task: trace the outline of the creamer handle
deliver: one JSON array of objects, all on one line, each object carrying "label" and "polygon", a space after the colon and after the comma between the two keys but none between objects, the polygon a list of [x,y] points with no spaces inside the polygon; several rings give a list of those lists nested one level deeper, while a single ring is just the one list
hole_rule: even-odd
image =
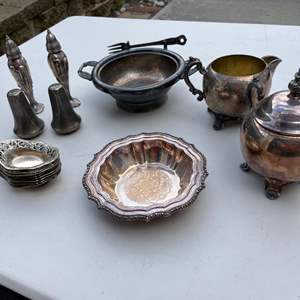
[{"label": "creamer handle", "polygon": [[[195,88],[195,87],[192,83],[189,77],[191,74],[195,73],[195,69],[196,71],[200,71],[198,72],[203,75],[206,73],[206,69],[203,66],[199,58],[190,57],[188,61],[187,60],[186,65],[184,73],[183,78],[185,82],[188,86],[189,87],[189,91],[194,95],[198,95],[197,99],[200,101],[203,100],[204,96],[204,92],[199,89]],[[194,72],[193,70],[194,67]]]}]

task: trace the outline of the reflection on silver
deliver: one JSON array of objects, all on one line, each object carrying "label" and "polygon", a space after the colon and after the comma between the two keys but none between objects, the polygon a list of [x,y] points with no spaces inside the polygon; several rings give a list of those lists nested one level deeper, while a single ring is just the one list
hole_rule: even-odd
[{"label": "reflection on silver", "polygon": [[165,202],[177,196],[180,189],[180,179],[176,172],[160,163],[147,163],[139,165],[133,166],[122,174],[116,184],[116,193],[120,202],[121,202],[126,206],[134,206],[138,205],[147,206],[150,204]]},{"label": "reflection on silver", "polygon": [[178,67],[175,61],[169,57],[153,53],[147,54],[133,54],[117,59],[106,65],[99,71],[98,75],[104,83],[108,84],[115,87],[130,88],[139,88],[148,87],[149,85],[156,84],[166,79],[176,72]]},{"label": "reflection on silver", "polygon": [[[185,74],[185,80],[194,95],[199,95],[198,100],[202,100],[204,96],[210,112],[215,116],[214,129],[219,130],[223,128],[225,122],[232,120],[240,120],[250,112],[253,106],[256,106],[270,91],[272,80],[276,68],[282,60],[274,56],[265,56],[261,58],[248,55],[237,54],[220,57],[211,62],[205,70],[202,65],[201,61],[196,58],[190,58]],[[195,88],[188,76],[189,69],[196,67],[203,76],[203,91]],[[252,93],[253,79],[257,80],[257,91]]]},{"label": "reflection on silver", "polygon": [[76,107],[80,106],[81,102],[77,99],[72,97],[70,93],[69,80],[69,67],[68,60],[66,55],[62,49],[60,44],[53,33],[48,29],[46,39],[46,45],[48,53],[48,62],[51,69],[56,79],[64,88],[66,92],[68,98],[71,103],[72,107]]},{"label": "reflection on silver", "polygon": [[265,178],[265,193],[268,198],[274,199],[279,197],[283,186],[289,183],[296,182],[300,182],[300,85],[300,70],[295,74],[295,78],[288,84],[289,90],[279,91],[264,99],[259,106],[255,109],[245,118],[241,127],[241,149],[246,162],[242,164],[241,168],[245,171],[253,170]]},{"label": "reflection on silver", "polygon": [[42,119],[38,118],[26,98],[24,93],[19,89],[12,89],[7,94],[8,102],[9,102],[14,119],[14,132],[19,138],[26,139],[31,139],[38,136],[43,132],[44,128],[44,123]]},{"label": "reflection on silver", "polygon": [[11,140],[0,142],[0,176],[4,178],[9,184],[15,187],[35,187],[46,184],[60,173],[61,165],[58,149],[52,147],[40,142],[29,142],[24,140],[17,139]]},{"label": "reflection on silver", "polygon": [[44,163],[45,159],[45,158],[40,155],[40,153],[33,152],[29,150],[23,150],[20,154],[16,151],[10,153],[11,155],[10,165],[13,167],[18,168],[26,168],[35,167],[40,165]]},{"label": "reflection on silver", "polygon": [[57,134],[69,134],[76,131],[80,128],[81,122],[81,118],[74,110],[68,98],[65,90],[61,84],[56,83],[49,86],[48,91],[51,103],[52,110],[53,116],[51,126]]},{"label": "reflection on silver", "polygon": [[208,174],[206,170],[206,158],[194,146],[170,135],[159,133],[144,133],[117,140],[109,144],[97,154],[89,165],[83,179],[83,183],[89,198],[97,203],[99,207],[107,210],[117,216],[129,220],[142,220],[147,221],[160,216],[168,216],[178,210],[187,206],[194,201],[199,193],[204,187],[204,181]]},{"label": "reflection on silver", "polygon": [[35,100],[33,92],[33,84],[29,67],[26,60],[23,56],[19,48],[13,40],[6,36],[6,52],[8,60],[8,66],[12,75],[17,82],[18,86],[25,94],[31,106],[36,114],[41,113],[44,109],[44,105],[41,103],[39,103]]},{"label": "reflection on silver", "polygon": [[300,136],[300,69],[295,75],[295,79],[292,80],[289,85],[289,90],[281,91],[275,93],[265,99],[262,103],[254,113],[255,119],[258,123],[267,129],[274,131],[281,134],[286,134],[296,136]]}]

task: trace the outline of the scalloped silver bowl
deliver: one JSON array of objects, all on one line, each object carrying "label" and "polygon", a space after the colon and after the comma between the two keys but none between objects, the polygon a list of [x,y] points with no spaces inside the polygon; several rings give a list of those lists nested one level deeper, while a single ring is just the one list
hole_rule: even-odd
[{"label": "scalloped silver bowl", "polygon": [[180,139],[167,134],[157,133],[142,133],[114,141],[95,154],[94,158],[88,165],[87,170],[83,178],[83,184],[90,199],[96,202],[99,208],[104,208],[116,216],[129,220],[143,220],[147,221],[160,216],[169,216],[174,212],[187,206],[194,201],[201,190],[205,187],[204,182],[208,174],[206,168],[206,157],[192,145]]}]

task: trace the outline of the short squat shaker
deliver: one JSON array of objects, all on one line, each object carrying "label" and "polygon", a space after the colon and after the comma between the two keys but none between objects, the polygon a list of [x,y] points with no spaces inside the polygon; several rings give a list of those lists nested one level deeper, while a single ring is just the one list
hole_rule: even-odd
[{"label": "short squat shaker", "polygon": [[64,88],[66,92],[68,98],[72,105],[72,107],[76,107],[80,106],[81,102],[77,99],[72,97],[70,93],[69,80],[69,69],[68,60],[66,55],[62,49],[60,44],[53,33],[48,29],[46,39],[46,45],[48,53],[48,62],[51,69],[56,79]]},{"label": "short squat shaker", "polygon": [[6,36],[6,43],[5,41],[6,49],[6,53],[8,60],[8,66],[14,78],[17,82],[19,88],[24,92],[26,97],[34,111],[37,114],[41,113],[44,109],[44,105],[41,103],[39,103],[35,100],[33,92],[33,84],[31,75],[29,67],[26,60],[23,56],[19,48],[13,40]]},{"label": "short squat shaker", "polygon": [[81,123],[81,119],[79,115],[75,113],[72,107],[68,97],[64,88],[61,84],[56,83],[51,85],[50,85],[48,90],[52,108],[53,117],[51,125],[57,134],[68,134],[78,130]]},{"label": "short squat shaker", "polygon": [[13,89],[8,92],[7,96],[12,112],[14,119],[14,133],[19,137],[25,139],[31,139],[38,136],[43,132],[44,126],[44,122],[38,117],[36,115],[32,109],[23,92],[19,89]]}]

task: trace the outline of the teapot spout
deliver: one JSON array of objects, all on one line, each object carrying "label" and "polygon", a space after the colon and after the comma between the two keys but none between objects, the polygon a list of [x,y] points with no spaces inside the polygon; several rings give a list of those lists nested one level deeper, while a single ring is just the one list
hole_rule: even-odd
[{"label": "teapot spout", "polygon": [[271,71],[272,76],[273,75],[279,63],[283,62],[282,61],[281,59],[275,56],[265,56],[261,58],[268,64],[268,65]]}]

